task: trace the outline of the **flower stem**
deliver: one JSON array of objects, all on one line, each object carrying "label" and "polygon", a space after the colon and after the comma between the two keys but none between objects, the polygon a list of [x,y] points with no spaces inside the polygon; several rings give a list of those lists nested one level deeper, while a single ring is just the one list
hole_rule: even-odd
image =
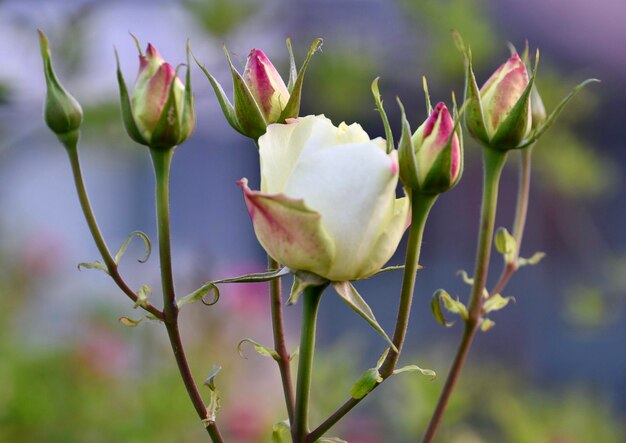
[{"label": "flower stem", "polygon": [[317,314],[322,294],[327,285],[320,285],[306,288],[303,295],[303,306],[300,347],[297,379],[295,413],[294,420],[292,424],[292,437],[294,443],[304,443],[308,432],[308,418],[310,389],[315,345],[316,325]]},{"label": "flower stem", "polygon": [[207,431],[214,443],[224,442],[215,422],[207,419],[207,412],[206,407],[195,383],[186,357],[179,330],[178,321],[179,310],[176,301],[173,278],[171,250],[169,206],[169,185],[170,169],[174,148],[169,149],[150,149],[154,167],[156,182],[156,204],[161,276],[163,297],[163,306],[164,320],[173,353],[183,382],[194,407],[200,419],[205,422]]},{"label": "flower stem", "polygon": [[[289,421],[292,423],[294,418],[294,396],[290,363],[290,356],[286,345],[284,329],[282,304],[281,283],[280,277],[270,281],[270,300],[274,345],[275,350],[279,357],[278,363]],[[268,255],[268,270],[279,269],[279,264]]]},{"label": "flower stem", "polygon": [[[117,285],[133,302],[137,302],[138,297],[134,291],[128,286],[119,273],[118,266],[108,248],[98,225],[88,197],[82,174],[78,152],[77,143],[77,137],[71,141],[64,143],[69,158],[74,180],[75,186],[81,207],[91,234],[98,250],[107,268],[109,274]],[[144,309],[153,315],[158,319],[163,320],[163,313],[148,302]]]},{"label": "flower stem", "polygon": [[474,275],[474,283],[472,287],[468,312],[468,318],[466,322],[463,336],[436,407],[423,438],[422,443],[430,443],[434,438],[453,390],[459,377],[475,334],[479,326],[483,300],[483,293],[486,283],[492,245],[500,176],[507,157],[507,151],[498,151],[488,148],[483,148],[484,165],[483,182],[483,193],[481,211],[481,217]]},{"label": "flower stem", "polygon": [[[412,199],[412,219],[408,239],[400,301],[394,334],[392,341],[399,351],[398,353],[390,350],[379,371],[383,380],[392,375],[400,355],[406,335],[414,290],[417,269],[421,250],[421,245],[425,224],[431,208],[437,199],[437,195],[413,194],[409,197]],[[312,443],[318,439],[341,419],[365,397],[358,399],[351,397],[322,423],[308,435],[306,441]],[[380,386],[379,382],[375,387]]]}]

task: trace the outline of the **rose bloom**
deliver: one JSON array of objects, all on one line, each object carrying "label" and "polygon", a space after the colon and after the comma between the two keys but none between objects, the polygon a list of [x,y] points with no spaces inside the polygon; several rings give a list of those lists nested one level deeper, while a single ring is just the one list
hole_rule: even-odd
[{"label": "rose bloom", "polygon": [[258,240],[271,257],[293,270],[311,272],[331,281],[346,281],[366,278],[377,272],[392,256],[409,222],[409,202],[406,197],[397,199],[395,195],[399,172],[396,152],[387,155],[385,141],[380,138],[371,140],[359,124],[333,126],[331,121],[323,116],[308,116],[292,120],[287,124],[268,125],[267,133],[258,139],[261,162],[261,192],[248,189],[246,178],[241,180],[245,200]]}]

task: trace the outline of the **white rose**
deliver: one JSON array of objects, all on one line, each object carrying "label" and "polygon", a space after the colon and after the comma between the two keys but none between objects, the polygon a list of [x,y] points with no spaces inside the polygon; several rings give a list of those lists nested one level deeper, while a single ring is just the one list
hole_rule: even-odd
[{"label": "white rose", "polygon": [[293,270],[308,271],[334,282],[363,279],[377,272],[392,256],[409,222],[409,202],[407,197],[396,199],[395,195],[398,178],[398,165],[396,152],[386,153],[384,140],[380,138],[371,140],[359,124],[333,126],[332,122],[323,116],[306,116],[285,124],[272,124],[259,140],[261,164],[261,192],[248,189],[246,178],[241,180],[245,200],[258,240],[271,257]]}]

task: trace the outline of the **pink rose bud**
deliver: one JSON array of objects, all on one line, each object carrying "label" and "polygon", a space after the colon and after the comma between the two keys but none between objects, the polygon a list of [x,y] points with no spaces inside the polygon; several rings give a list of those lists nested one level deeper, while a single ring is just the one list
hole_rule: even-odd
[{"label": "pink rose bud", "polygon": [[145,55],[139,54],[139,71],[133,92],[130,101],[118,67],[118,77],[122,101],[122,108],[125,126],[131,138],[140,143],[151,147],[166,148],[174,147],[187,139],[191,134],[195,126],[195,117],[189,82],[189,73],[187,77],[187,87],[183,84],[173,67],[163,59],[152,44],[148,44]]},{"label": "pink rose bud", "polygon": [[290,95],[286,85],[275,67],[262,51],[258,49],[252,49],[248,57],[247,63],[243,74],[244,80],[268,124],[278,122],[281,114],[289,101]]}]

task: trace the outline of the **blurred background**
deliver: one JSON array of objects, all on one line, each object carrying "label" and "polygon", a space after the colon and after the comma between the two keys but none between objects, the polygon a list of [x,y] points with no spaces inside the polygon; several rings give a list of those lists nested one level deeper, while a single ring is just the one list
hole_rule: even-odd
[{"label": "blurred background", "polygon": [[[155,240],[152,170],[147,151],[125,135],[120,119],[113,47],[117,48],[126,80],[131,86],[138,66],[131,31],[145,45],[151,41],[171,64],[183,63],[187,37],[195,55],[231,94],[231,79],[221,45],[226,45],[241,69],[251,48],[262,48],[286,78],[288,59],[283,40],[291,35],[298,65],[315,37],[324,37],[323,51],[314,55],[305,82],[302,114],[325,114],[334,121],[360,122],[372,137],[384,135],[370,92],[370,83],[377,75],[394,131],[400,126],[395,96],[402,98],[414,129],[426,118],[420,76],[428,76],[432,100],[450,102],[450,91],[463,95],[463,65],[449,32],[457,28],[471,46],[479,85],[508,57],[507,43],[541,49],[538,85],[548,111],[575,85],[589,76],[603,80],[581,92],[535,149],[530,212],[521,256],[543,250],[548,255],[538,266],[520,269],[504,293],[515,296],[518,302],[491,316],[497,327],[478,337],[448,411],[438,442],[606,443],[626,441],[626,255],[624,175],[626,152],[623,131],[626,120],[626,58],[624,54],[626,6],[622,0],[499,0],[290,0],[27,1],[0,0],[0,442],[194,442],[207,440],[177,374],[162,326],[148,321],[129,329],[117,321],[120,316],[141,317],[103,272],[75,270],[78,263],[99,258],[80,211],[64,150],[42,122],[41,109],[45,91],[36,28],[48,34],[58,76],[85,108],[81,153],[86,180],[98,220],[112,250],[116,250],[132,230],[142,230]],[[459,324],[445,330],[432,319],[428,303],[432,292],[441,287],[464,299],[469,292],[455,272],[473,268],[481,185],[479,148],[466,138],[466,170],[459,186],[438,200],[427,225],[408,344],[402,362],[432,369],[440,375],[434,381],[412,374],[395,377],[370,396],[331,433],[354,443],[417,441],[431,413],[462,331]],[[192,65],[198,124],[193,138],[176,152],[172,174],[172,215],[176,280],[179,294],[189,293],[205,281],[264,270],[265,255],[256,241],[236,180],[245,176],[258,185],[258,161],[254,145],[228,127],[206,78]],[[273,422],[286,418],[275,364],[244,347],[245,360],[237,354],[236,344],[245,337],[271,345],[269,312],[264,285],[225,286],[217,306],[188,305],[182,314],[183,335],[197,382],[201,382],[215,362],[224,368],[216,380],[224,398],[218,420],[228,442],[268,442]],[[347,399],[352,382],[382,353],[386,343],[329,291],[321,306],[312,423],[318,423]],[[357,285],[387,331],[393,329],[401,276],[391,272]],[[155,288],[154,301],[159,306],[157,254],[142,266],[133,259],[144,252],[133,242],[122,263],[122,273],[134,288],[148,282]],[[515,201],[517,156],[514,152],[502,180],[498,226],[511,226]],[[296,349],[300,309],[286,308],[290,349]],[[502,266],[496,255],[489,277],[493,283]],[[391,264],[402,263],[403,244]]]}]

